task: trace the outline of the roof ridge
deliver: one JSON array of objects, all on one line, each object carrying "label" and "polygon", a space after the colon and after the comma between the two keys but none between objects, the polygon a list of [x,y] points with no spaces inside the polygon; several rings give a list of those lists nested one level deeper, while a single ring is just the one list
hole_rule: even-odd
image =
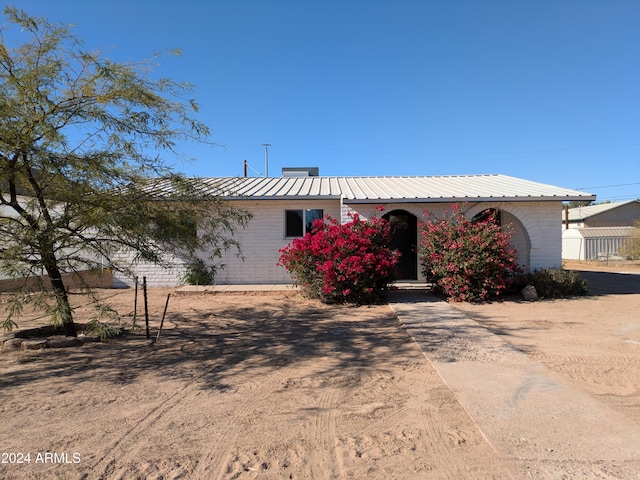
[{"label": "roof ridge", "polygon": [[398,178],[449,178],[472,177],[489,177],[494,176],[510,177],[507,175],[496,173],[474,173],[472,174],[457,174],[435,175],[329,175],[307,176],[298,177],[296,176],[288,177],[284,176],[276,177],[252,176],[248,177],[240,176],[193,176],[187,178],[204,180],[221,179],[245,179],[276,180],[307,179],[330,178],[350,178],[375,179]]}]

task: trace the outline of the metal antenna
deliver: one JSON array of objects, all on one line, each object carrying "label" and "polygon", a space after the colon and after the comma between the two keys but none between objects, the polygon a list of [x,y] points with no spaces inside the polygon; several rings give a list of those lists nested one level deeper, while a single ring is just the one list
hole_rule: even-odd
[{"label": "metal antenna", "polygon": [[269,176],[268,171],[268,147],[272,146],[270,145],[272,144],[263,144],[261,145],[265,147],[265,177],[267,177]]}]

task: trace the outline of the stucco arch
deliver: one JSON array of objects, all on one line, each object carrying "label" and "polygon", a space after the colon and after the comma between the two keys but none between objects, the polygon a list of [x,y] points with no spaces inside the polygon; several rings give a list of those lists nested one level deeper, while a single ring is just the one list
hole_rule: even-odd
[{"label": "stucco arch", "polygon": [[502,212],[502,225],[512,225],[511,238],[511,244],[518,252],[518,264],[522,266],[526,271],[530,271],[531,261],[531,235],[535,238],[537,226],[531,220],[527,214],[516,206],[510,203],[502,203],[491,202],[475,204],[464,213],[468,218],[472,218],[484,211],[488,209],[494,209]]}]

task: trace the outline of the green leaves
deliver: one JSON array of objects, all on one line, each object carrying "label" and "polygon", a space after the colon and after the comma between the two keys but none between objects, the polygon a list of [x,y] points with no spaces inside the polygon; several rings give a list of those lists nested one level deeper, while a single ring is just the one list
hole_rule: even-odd
[{"label": "green leaves", "polygon": [[53,320],[66,324],[72,321],[61,273],[90,269],[104,264],[121,271],[128,271],[130,265],[120,265],[116,254],[124,250],[133,251],[139,258],[162,264],[170,253],[190,260],[200,249],[215,257],[239,244],[232,239],[235,229],[246,224],[251,215],[214,197],[203,198],[197,181],[174,174],[164,155],[176,156],[178,142],[185,139],[208,143],[209,128],[192,115],[197,111],[197,103],[191,97],[192,85],[165,78],[155,79],[153,71],[159,56],[133,63],[119,63],[106,58],[101,51],[88,51],[67,25],[54,25],[45,19],[32,17],[20,9],[8,7],[4,10],[9,24],[23,31],[17,38],[29,38],[23,45],[8,45],[5,35],[0,35],[0,266],[15,273],[48,274],[56,300],[50,313]]}]

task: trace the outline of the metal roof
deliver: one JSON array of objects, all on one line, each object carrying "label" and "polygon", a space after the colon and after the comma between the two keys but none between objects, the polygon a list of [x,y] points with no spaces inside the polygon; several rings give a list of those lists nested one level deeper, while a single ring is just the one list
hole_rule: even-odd
[{"label": "metal roof", "polygon": [[499,201],[503,200],[516,201],[595,201],[595,195],[588,193],[498,174],[484,174],[482,175],[390,177],[220,177],[196,179],[202,182],[201,191],[207,195],[223,196],[227,199],[307,199],[311,197],[321,199],[342,199],[349,203],[374,203],[476,201]]},{"label": "metal roof", "polygon": [[583,227],[585,228],[571,229],[568,231],[575,230],[580,233],[581,236],[585,238],[618,238],[635,237],[634,232],[634,227]]},{"label": "metal roof", "polygon": [[[579,207],[568,209],[568,216],[569,220],[574,222],[583,220],[623,206],[629,204],[636,203],[640,203],[636,200],[629,200],[631,201],[605,203],[601,204]],[[563,220],[564,218],[564,212],[563,214]]]}]

